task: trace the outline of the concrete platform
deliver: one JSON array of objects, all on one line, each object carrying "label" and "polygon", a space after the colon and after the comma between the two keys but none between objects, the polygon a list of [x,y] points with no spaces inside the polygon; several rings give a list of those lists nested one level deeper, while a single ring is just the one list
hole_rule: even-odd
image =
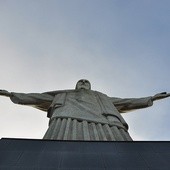
[{"label": "concrete platform", "polygon": [[96,142],[82,141],[58,141],[46,140],[24,139],[2,138],[0,141],[0,170],[54,170],[104,170],[102,169],[111,170],[170,170],[170,142]]}]

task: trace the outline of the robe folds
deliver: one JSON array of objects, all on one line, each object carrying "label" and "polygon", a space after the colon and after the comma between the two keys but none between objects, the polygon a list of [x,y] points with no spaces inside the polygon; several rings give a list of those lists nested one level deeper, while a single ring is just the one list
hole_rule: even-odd
[{"label": "robe folds", "polygon": [[47,116],[50,118],[49,123],[49,127],[43,139],[62,140],[80,140],[119,141],[127,141],[132,140],[128,132],[128,125],[123,118],[120,113],[122,113],[137,109],[148,107],[152,105],[151,97],[139,98],[131,98],[125,99],[110,97],[100,92],[90,90],[82,89],[77,90],[72,90],[54,91],[42,93],[12,93],[11,99],[14,103],[32,106],[36,108],[47,112]]}]

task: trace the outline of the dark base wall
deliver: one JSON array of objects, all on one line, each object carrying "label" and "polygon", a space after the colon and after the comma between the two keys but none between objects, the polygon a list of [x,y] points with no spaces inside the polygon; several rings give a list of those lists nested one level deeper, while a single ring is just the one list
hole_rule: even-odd
[{"label": "dark base wall", "polygon": [[32,170],[47,170],[79,170],[84,169],[97,170],[101,170],[105,169],[110,170],[151,170],[151,169],[156,170],[170,170],[170,142],[97,142],[59,141],[42,140],[22,139],[18,139],[2,138],[0,141],[0,170],[21,170],[25,169]]}]

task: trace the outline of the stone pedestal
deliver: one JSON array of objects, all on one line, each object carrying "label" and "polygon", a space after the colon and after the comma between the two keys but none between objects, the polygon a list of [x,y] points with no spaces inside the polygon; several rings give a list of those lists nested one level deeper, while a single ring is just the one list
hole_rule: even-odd
[{"label": "stone pedestal", "polygon": [[0,141],[0,170],[21,170],[26,169],[33,170],[70,170],[79,170],[83,169],[98,170],[102,170],[106,169],[112,170],[116,169],[117,170],[152,170],[150,169],[157,170],[170,170],[170,142],[97,142],[85,141],[81,142],[77,141],[66,141],[44,140],[18,139],[2,138]]}]

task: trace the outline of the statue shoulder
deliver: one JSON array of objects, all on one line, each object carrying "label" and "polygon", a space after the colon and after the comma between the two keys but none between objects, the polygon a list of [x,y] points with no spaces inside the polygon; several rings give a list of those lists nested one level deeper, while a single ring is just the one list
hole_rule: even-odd
[{"label": "statue shoulder", "polygon": [[63,93],[67,93],[75,91],[76,90],[69,89],[67,90],[61,90],[51,91],[45,92],[42,94],[47,94],[52,96],[56,96],[55,95]]},{"label": "statue shoulder", "polygon": [[101,92],[97,91],[93,91],[94,93],[100,96],[103,96],[111,98],[109,96]]}]

